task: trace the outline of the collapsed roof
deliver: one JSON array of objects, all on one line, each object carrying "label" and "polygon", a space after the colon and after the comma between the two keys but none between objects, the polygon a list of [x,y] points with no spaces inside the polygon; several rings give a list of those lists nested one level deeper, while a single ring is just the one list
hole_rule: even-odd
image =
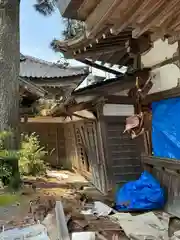
[{"label": "collapsed roof", "polygon": [[[28,86],[30,89],[31,88],[33,84],[33,91],[35,90],[35,86],[40,88],[47,92],[51,95],[55,95],[62,96],[70,94],[89,74],[89,69],[86,67],[75,67],[63,66],[60,64],[49,62],[29,56],[26,56],[21,54],[20,59],[20,74],[21,82],[23,80],[27,82],[28,82]],[[31,83],[31,87],[30,87],[30,83]]]}]

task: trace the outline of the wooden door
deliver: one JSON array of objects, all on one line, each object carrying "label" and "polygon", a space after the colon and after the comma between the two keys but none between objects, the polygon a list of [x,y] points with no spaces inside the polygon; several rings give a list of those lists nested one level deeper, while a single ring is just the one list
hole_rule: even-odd
[{"label": "wooden door", "polygon": [[89,121],[85,122],[77,123],[75,128],[76,134],[76,138],[78,149],[78,153],[81,164],[81,168],[83,172],[84,171],[91,173],[91,179],[96,188],[102,192],[104,192],[104,165],[103,165],[99,156],[99,152],[97,134],[97,129],[96,122],[94,121]]},{"label": "wooden door", "polygon": [[65,137],[66,153],[66,158],[69,160],[67,160],[73,169],[78,170],[80,169],[77,153],[77,149],[75,136],[74,125],[75,124],[71,123],[69,124],[65,124]]}]

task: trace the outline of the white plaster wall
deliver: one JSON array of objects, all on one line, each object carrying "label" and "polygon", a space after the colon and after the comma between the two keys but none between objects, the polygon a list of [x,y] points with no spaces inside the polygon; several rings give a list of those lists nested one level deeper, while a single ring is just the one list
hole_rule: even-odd
[{"label": "white plaster wall", "polygon": [[103,108],[103,114],[106,116],[130,116],[134,114],[134,107],[133,105],[119,104],[105,104]]},{"label": "white plaster wall", "polygon": [[177,42],[172,45],[169,45],[167,40],[165,41],[163,41],[159,39],[155,42],[153,47],[150,51],[145,54],[141,56],[141,60],[144,67],[150,67],[167,59],[172,58],[174,53],[176,52],[178,47],[178,43]]},{"label": "white plaster wall", "polygon": [[[177,87],[179,79],[180,79],[180,71],[178,67],[174,64],[168,64],[164,66],[153,70],[152,70],[151,74],[153,78],[152,79],[153,83],[154,83],[153,87],[150,92],[151,93],[168,90],[172,88]],[[178,48],[178,44],[177,42],[172,45],[169,45],[167,40],[163,41],[159,39],[155,42],[153,47],[150,51],[145,54],[141,56],[141,60],[144,67],[150,67],[162,62],[165,60],[172,58],[175,53],[176,53]]]},{"label": "white plaster wall", "polygon": [[177,87],[179,79],[180,79],[180,69],[174,64],[169,64],[157,69],[156,69],[151,72],[153,84],[154,84],[150,92],[151,93],[153,93],[168,90],[172,88]]}]

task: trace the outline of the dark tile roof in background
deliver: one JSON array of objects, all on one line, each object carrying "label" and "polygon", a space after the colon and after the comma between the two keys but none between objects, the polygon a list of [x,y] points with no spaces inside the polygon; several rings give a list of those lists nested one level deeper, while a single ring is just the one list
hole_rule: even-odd
[{"label": "dark tile roof in background", "polygon": [[70,67],[64,68],[59,64],[49,62],[42,60],[29,56],[25,56],[21,54],[20,59],[20,77],[37,78],[59,78],[75,76],[84,75],[88,75],[88,67]]}]

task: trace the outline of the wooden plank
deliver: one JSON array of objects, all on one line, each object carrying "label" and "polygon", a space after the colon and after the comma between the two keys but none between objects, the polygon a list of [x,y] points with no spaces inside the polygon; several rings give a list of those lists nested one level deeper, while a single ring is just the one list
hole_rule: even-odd
[{"label": "wooden plank", "polygon": [[128,8],[129,11],[126,12],[120,20],[118,17],[117,24],[116,22],[112,29],[112,33],[117,35],[118,34],[124,29],[130,25],[131,23],[146,6],[148,3],[148,1],[140,0],[142,1],[139,1],[135,2],[135,4],[131,7],[133,8]]},{"label": "wooden plank", "polygon": [[103,179],[103,189],[105,194],[107,194],[110,189],[112,188],[111,183],[109,180],[110,179],[109,172],[108,163],[107,158],[108,160],[107,154],[108,156],[107,146],[106,129],[106,128],[103,115],[103,105],[104,104],[100,103],[99,104],[97,107],[97,117],[98,115],[97,127],[98,145],[98,149],[100,154],[100,158],[102,169],[101,176]]},{"label": "wooden plank", "polygon": [[101,0],[101,1],[87,19],[86,21],[88,37],[91,38],[95,36],[96,34],[101,28],[104,23],[104,21],[112,15],[114,10],[116,9],[120,1],[121,0]]},{"label": "wooden plank", "polygon": [[180,170],[180,160],[168,159],[155,157],[153,156],[143,156],[142,159],[143,163],[144,163],[157,167],[167,168],[173,170]]},{"label": "wooden plank", "polygon": [[56,204],[56,209],[55,207],[56,215],[57,226],[58,234],[58,238],[61,240],[70,240],[70,238],[67,226],[64,212],[63,207],[61,201],[57,201]]},{"label": "wooden plank", "polygon": [[83,1],[83,2],[77,12],[78,12],[78,17],[79,15],[81,19],[86,20],[87,17],[97,5],[100,1],[101,0],[94,0],[88,1],[90,0],[87,0]]},{"label": "wooden plank", "polygon": [[96,47],[86,50],[87,51],[82,50],[79,52],[76,58],[78,61],[83,60],[86,58],[97,59],[100,55],[104,55],[113,53],[117,51],[123,51],[125,48],[125,42],[124,40],[120,42],[115,44],[112,44],[108,46],[103,46],[106,44],[103,44],[99,46],[99,44],[96,45]]},{"label": "wooden plank", "polygon": [[109,96],[104,96],[105,101],[106,103],[117,104],[134,104],[134,103],[133,99],[128,97],[129,96],[125,96],[111,95],[107,95]]},{"label": "wooden plank", "polygon": [[159,101],[165,99],[171,98],[180,97],[180,88],[179,86],[174,88],[173,88],[169,90],[166,90],[164,91],[151,94],[150,94],[144,99],[143,104],[146,104],[151,103],[157,101]]},{"label": "wooden plank", "polygon": [[165,4],[164,1],[156,2],[156,4],[152,4],[153,8],[157,5],[152,14],[141,24],[134,30],[133,30],[132,34],[133,38],[137,38],[143,34],[144,32],[148,31],[150,27],[155,26],[158,21],[162,21],[162,19],[165,15],[166,17],[166,18],[172,13],[172,9],[176,7],[176,4],[178,4],[179,0],[170,0],[172,1],[167,1]]},{"label": "wooden plank", "polygon": [[121,59],[123,59],[123,58],[127,53],[127,49],[122,49],[124,50],[114,52],[111,56],[110,54],[109,57],[107,60],[105,59],[107,63],[111,63],[115,65],[115,64],[119,65],[118,67],[119,69],[124,66],[121,64]]}]

